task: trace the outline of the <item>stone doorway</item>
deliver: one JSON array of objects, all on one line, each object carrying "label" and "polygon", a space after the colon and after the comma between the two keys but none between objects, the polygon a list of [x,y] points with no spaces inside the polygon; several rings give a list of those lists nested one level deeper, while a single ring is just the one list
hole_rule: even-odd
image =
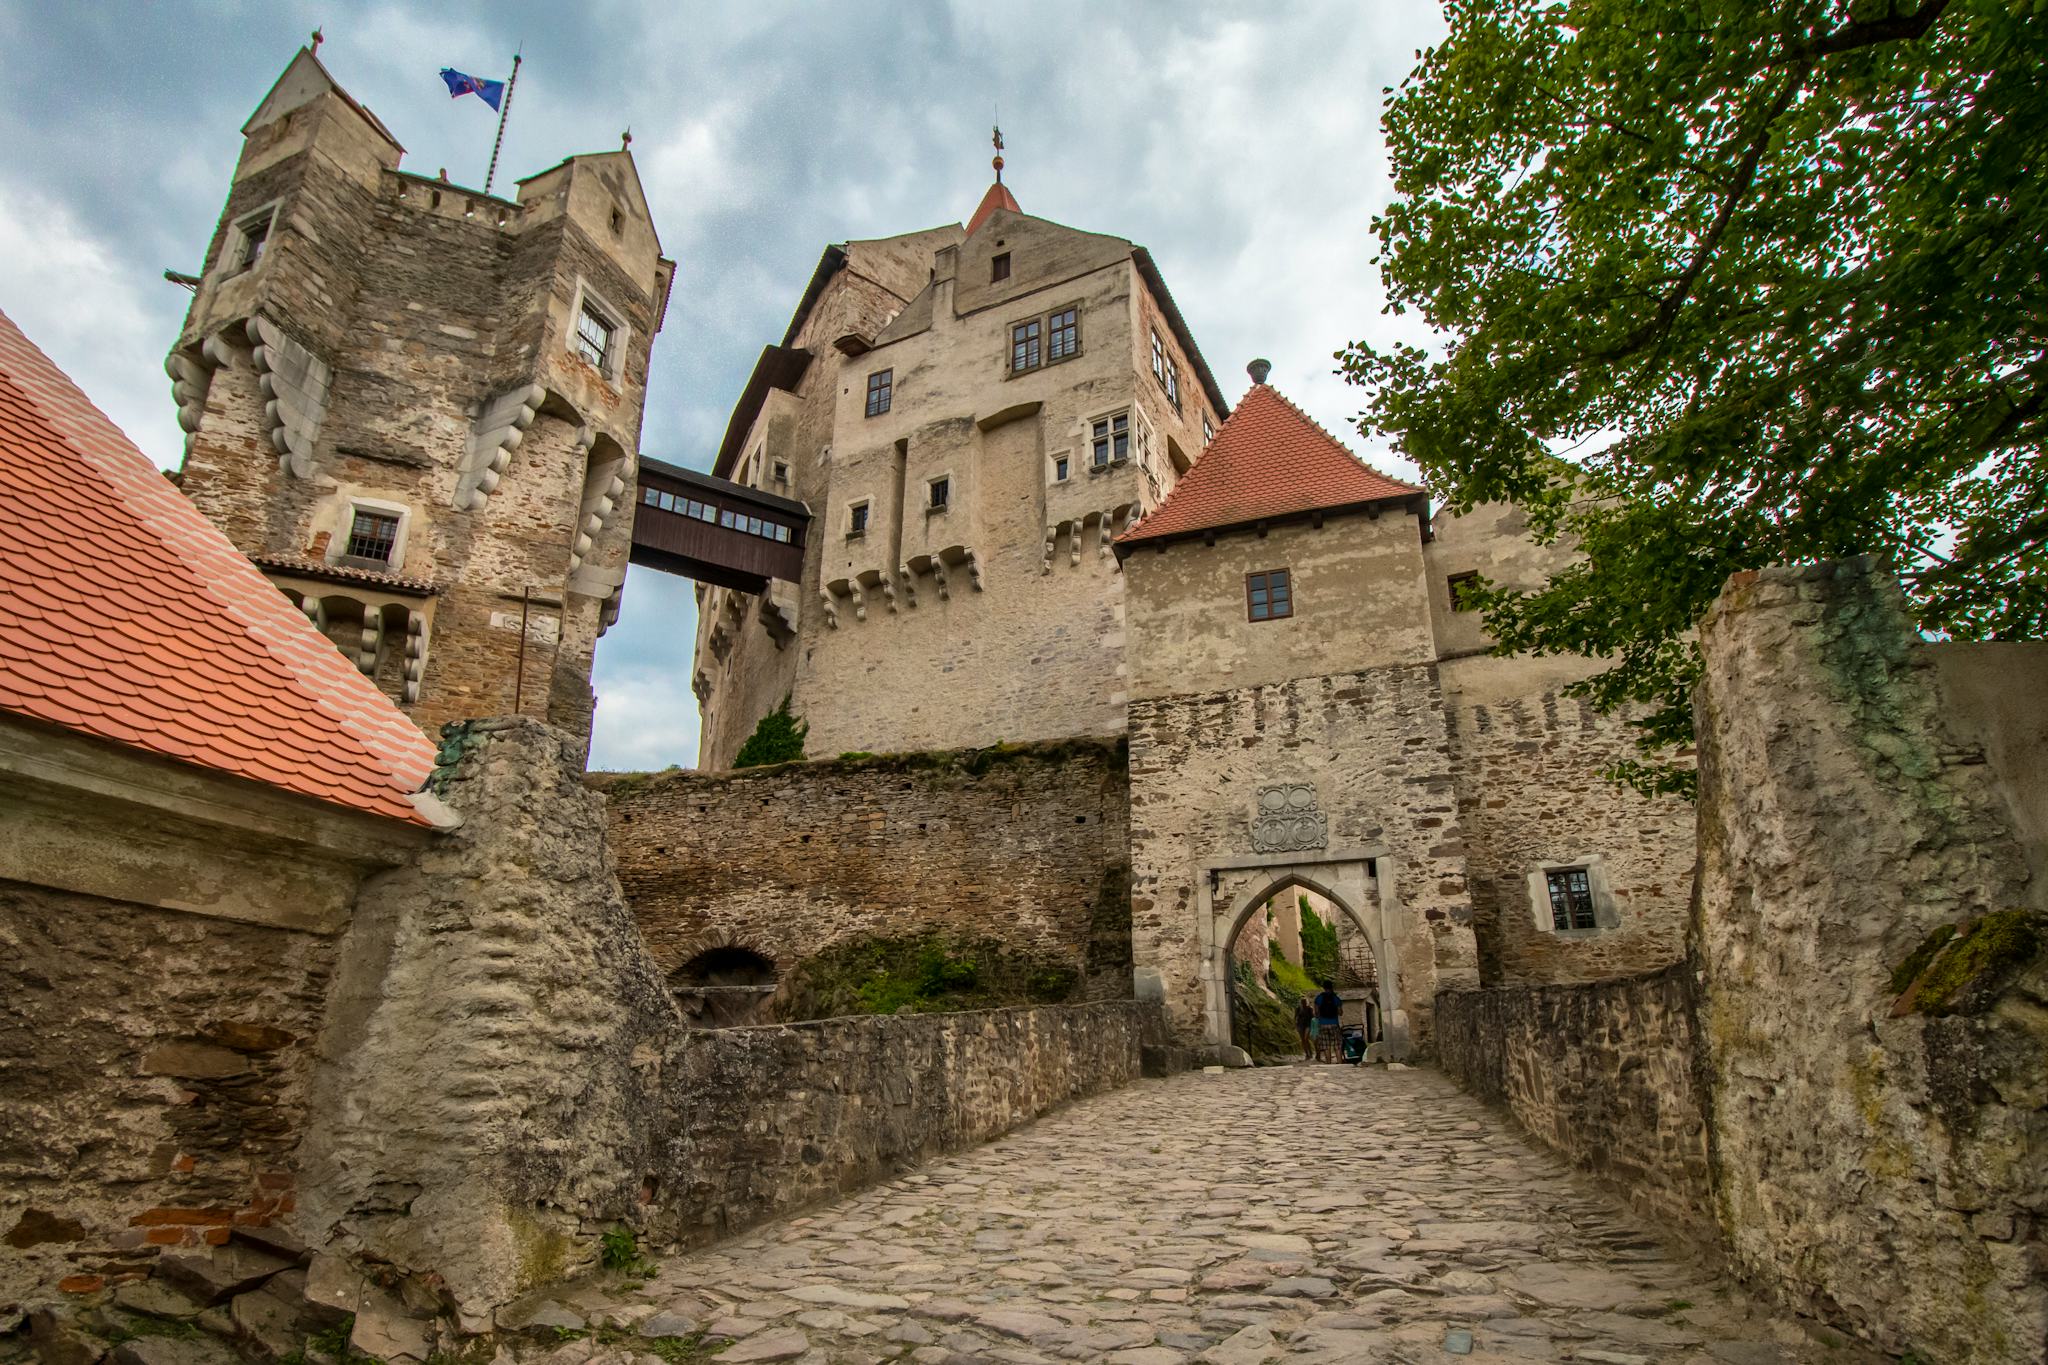
[{"label": "stone doorway", "polygon": [[1312,1001],[1326,983],[1333,985],[1344,1002],[1341,1023],[1347,1046],[1361,1049],[1380,1039],[1376,962],[1366,935],[1352,916],[1305,882],[1291,880],[1262,902],[1253,904],[1238,924],[1227,953],[1230,1041],[1258,1061],[1292,1060],[1301,1054],[1296,1012],[1303,1001]]},{"label": "stone doorway", "polygon": [[701,1028],[737,1027],[773,1022],[773,1002],[779,986],[774,962],[768,957],[747,947],[727,944],[707,948],[686,960],[670,977],[670,989],[689,1026]]}]

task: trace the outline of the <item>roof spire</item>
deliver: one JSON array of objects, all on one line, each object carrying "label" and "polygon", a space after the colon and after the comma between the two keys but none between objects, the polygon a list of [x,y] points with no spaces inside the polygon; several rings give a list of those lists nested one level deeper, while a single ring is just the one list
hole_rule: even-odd
[{"label": "roof spire", "polygon": [[993,128],[993,134],[992,138],[995,154],[992,160],[996,184],[1002,184],[1002,173],[1005,163],[1002,154],[1004,147],[1004,143],[999,124]]},{"label": "roof spire", "polygon": [[310,50],[313,55],[317,56],[318,49],[324,40],[324,34],[320,28],[316,28],[310,34]]}]

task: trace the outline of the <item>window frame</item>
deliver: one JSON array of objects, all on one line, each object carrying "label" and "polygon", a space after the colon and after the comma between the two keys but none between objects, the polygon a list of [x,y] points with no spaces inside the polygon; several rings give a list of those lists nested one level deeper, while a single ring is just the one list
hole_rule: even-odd
[{"label": "window frame", "polygon": [[[1044,346],[1045,317],[1035,316],[1011,323],[1010,355],[1010,373],[1015,376],[1045,367]],[[1020,353],[1027,348],[1030,359],[1024,363],[1019,363]],[[1029,337],[1019,337],[1029,329]]]},{"label": "window frame", "polygon": [[1204,411],[1201,418],[1201,423],[1204,447],[1213,442],[1215,435],[1215,431],[1212,419],[1208,412]]},{"label": "window frame", "polygon": [[[270,240],[275,234],[282,203],[282,199],[274,200],[243,213],[231,221],[228,236],[223,245],[220,263],[224,276],[234,277],[256,269],[268,257]],[[247,257],[252,241],[257,246],[254,258]],[[252,228],[260,222],[262,230],[252,236]]]},{"label": "window frame", "polygon": [[1596,902],[1592,885],[1591,868],[1581,865],[1542,870],[1542,874],[1551,910],[1554,932],[1583,932],[1598,928]]},{"label": "window frame", "polygon": [[[1246,572],[1245,576],[1246,620],[1253,623],[1289,619],[1293,618],[1295,595],[1290,566],[1272,569]],[[1284,610],[1274,610],[1276,595],[1274,590],[1276,578],[1279,590],[1277,596]],[[1254,593],[1264,593],[1265,599],[1263,603],[1257,600]]]},{"label": "window frame", "polygon": [[[1133,419],[1134,409],[1126,408],[1092,416],[1087,419],[1087,446],[1090,471],[1100,471],[1117,467],[1129,462],[1136,424]],[[1101,460],[1095,459],[1098,440],[1102,443],[1108,457]],[[1121,432],[1116,428],[1119,421],[1124,424]],[[1119,437],[1123,448],[1118,450]],[[1097,427],[1104,428],[1098,436]]]},{"label": "window frame", "polygon": [[1465,614],[1475,611],[1475,607],[1460,604],[1460,588],[1466,584],[1480,585],[1482,578],[1481,573],[1475,569],[1447,575],[1445,579],[1450,609],[1455,614]]},{"label": "window frame", "polygon": [[1052,456],[1052,482],[1058,484],[1070,481],[1071,475],[1071,453],[1060,453]]},{"label": "window frame", "polygon": [[[616,386],[623,372],[624,358],[629,346],[631,330],[623,312],[579,277],[572,305],[564,348],[569,354],[596,371],[607,384]],[[608,328],[608,336],[601,363],[590,358],[581,348],[585,340],[580,321],[587,314]]]},{"label": "window frame", "polygon": [[846,536],[849,539],[865,537],[871,523],[871,511],[872,499],[863,498],[849,503]]},{"label": "window frame", "polygon": [[[1080,355],[1082,347],[1082,335],[1079,323],[1080,305],[1076,302],[1062,307],[1055,307],[1046,317],[1046,331],[1045,365],[1063,363]],[[1056,339],[1063,331],[1071,336],[1071,343],[1066,350],[1055,354]],[[1064,328],[1058,324],[1058,319],[1069,316],[1071,320]]]},{"label": "window frame", "polygon": [[990,280],[992,284],[1006,281],[1011,278],[1012,270],[1011,252],[1006,250],[992,256],[990,260]]},{"label": "window frame", "polygon": [[867,378],[864,408],[867,419],[889,414],[893,406],[893,366],[868,373]]},{"label": "window frame", "polygon": [[[950,500],[952,479],[950,471],[926,478],[927,494],[925,509],[928,515],[947,513],[952,505]],[[943,500],[939,500],[935,497],[941,490],[945,491]]]},{"label": "window frame", "polygon": [[[1578,857],[1540,861],[1526,873],[1527,893],[1532,926],[1536,932],[1568,940],[1591,938],[1623,928],[1621,910],[1610,885],[1603,856],[1588,853]],[[1567,928],[1556,924],[1557,908],[1550,889],[1552,877],[1583,876],[1590,910],[1582,913],[1571,905],[1571,887],[1566,887]]]},{"label": "window frame", "polygon": [[[341,514],[339,533],[331,537],[326,562],[333,565],[364,568],[374,572],[398,573],[403,567],[413,513],[411,504],[369,497],[346,496],[340,499]],[[389,557],[381,561],[349,553],[356,517],[365,513],[375,516],[392,518],[396,520]]]}]

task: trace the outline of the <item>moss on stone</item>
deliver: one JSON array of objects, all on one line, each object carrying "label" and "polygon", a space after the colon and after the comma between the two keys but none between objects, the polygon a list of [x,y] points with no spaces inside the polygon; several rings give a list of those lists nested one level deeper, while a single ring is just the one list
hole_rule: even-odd
[{"label": "moss on stone", "polygon": [[1235,978],[1234,1005],[1232,1012],[1232,1041],[1255,1060],[1268,1061],[1300,1056],[1299,1036],[1294,1026],[1292,1006],[1281,1002],[1249,964],[1237,960],[1233,966]]},{"label": "moss on stone", "polygon": [[1944,923],[1931,932],[1893,971],[1890,978],[1890,989],[1894,995],[1903,995],[1937,954],[1955,935],[1955,926]]},{"label": "moss on stone", "polygon": [[2036,917],[2021,909],[1989,913],[1965,924],[1936,952],[1911,984],[1909,1008],[1928,1016],[1972,1011],[1971,1006],[1993,992],[2042,950],[2043,930]]},{"label": "moss on stone", "polygon": [[505,1210],[505,1222],[514,1237],[518,1267],[517,1284],[521,1290],[557,1282],[570,1273],[571,1247],[569,1238],[559,1229],[549,1226],[523,1209],[512,1207]]},{"label": "moss on stone", "polygon": [[961,939],[935,932],[915,935],[866,937],[838,944],[800,963],[791,975],[783,1018],[790,1022],[857,1015],[942,1012],[1063,1003],[1077,999],[1082,978],[1073,965],[1050,956],[1017,949],[991,939]]}]

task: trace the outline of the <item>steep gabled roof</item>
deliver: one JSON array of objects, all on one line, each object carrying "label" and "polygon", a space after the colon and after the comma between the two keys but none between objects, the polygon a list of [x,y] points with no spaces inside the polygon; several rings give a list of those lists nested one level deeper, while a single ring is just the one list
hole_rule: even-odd
[{"label": "steep gabled roof", "polygon": [[424,825],[434,824],[411,800],[434,768],[436,748],[243,556],[4,315],[0,312],[0,710],[140,751],[257,782],[363,813]]},{"label": "steep gabled roof", "polygon": [[320,93],[333,92],[378,135],[403,156],[404,148],[375,114],[349,94],[323,65],[311,48],[301,47],[240,130],[245,136],[254,128],[309,102]]},{"label": "steep gabled roof", "polygon": [[1250,389],[1187,474],[1181,478],[1161,504],[1117,540],[1119,546],[1198,533],[1315,511],[1426,498],[1424,489],[1390,478],[1363,463],[1324,429],[1268,385],[1259,382]]},{"label": "steep gabled roof", "polygon": [[1008,188],[999,181],[993,182],[966,224],[965,234],[971,238],[997,209],[1002,209],[1015,213],[1022,213],[1018,203]]}]

